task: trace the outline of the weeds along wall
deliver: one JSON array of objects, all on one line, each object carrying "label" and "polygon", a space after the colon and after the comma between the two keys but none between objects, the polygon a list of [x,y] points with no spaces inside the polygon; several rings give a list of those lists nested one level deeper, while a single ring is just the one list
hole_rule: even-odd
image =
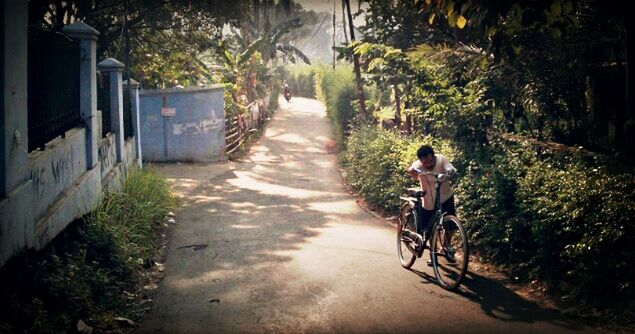
[{"label": "weeds along wall", "polygon": [[146,169],[131,167],[121,185],[119,192],[109,192],[89,215],[56,238],[40,252],[30,252],[12,259],[0,271],[0,282],[4,288],[0,293],[0,327],[8,332],[66,333],[75,331],[78,319],[89,319],[93,325],[97,323],[104,328],[118,328],[115,317],[124,317],[136,320],[140,305],[136,299],[149,292],[142,287],[152,281],[151,275],[143,272],[157,260],[157,251],[161,246],[160,232],[163,227],[165,215],[177,205],[165,178]]}]

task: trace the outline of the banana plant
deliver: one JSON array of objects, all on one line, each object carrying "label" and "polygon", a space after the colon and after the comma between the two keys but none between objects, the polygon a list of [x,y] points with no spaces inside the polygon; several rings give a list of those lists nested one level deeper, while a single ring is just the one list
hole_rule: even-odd
[{"label": "banana plant", "polygon": [[[269,72],[273,66],[272,62],[279,58],[286,59],[294,63],[299,59],[310,65],[310,60],[302,51],[287,43],[281,43],[282,37],[293,29],[301,27],[303,22],[298,18],[296,18],[277,25],[265,33],[260,34],[256,31],[246,31],[245,37],[233,29],[232,44],[229,39],[224,39],[216,43],[213,49],[217,62],[223,67],[221,82],[235,84],[240,92],[246,96],[248,101],[252,101],[257,98],[257,90],[258,80],[264,80],[271,77]],[[249,36],[259,36],[251,42]],[[235,95],[233,100],[238,100]],[[247,29],[251,26],[246,25]]]}]

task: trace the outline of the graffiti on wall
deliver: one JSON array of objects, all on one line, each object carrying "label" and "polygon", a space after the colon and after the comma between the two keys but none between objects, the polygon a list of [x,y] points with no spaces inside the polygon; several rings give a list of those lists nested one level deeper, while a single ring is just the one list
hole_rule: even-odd
[{"label": "graffiti on wall", "polygon": [[176,123],[172,125],[172,132],[174,136],[183,135],[192,135],[208,133],[213,132],[220,131],[222,127],[222,119],[204,119],[197,122],[192,122]]},{"label": "graffiti on wall", "polygon": [[42,197],[46,190],[47,184],[45,180],[46,169],[43,167],[39,167],[41,168],[36,168],[31,170],[30,177],[36,193],[38,197],[38,199]]},{"label": "graffiti on wall", "polygon": [[72,146],[60,152],[60,154],[54,154],[48,155],[52,158],[37,161],[30,166],[30,177],[36,194],[38,199],[42,199],[44,195],[50,192],[62,191],[71,181],[75,159]]},{"label": "graffiti on wall", "polygon": [[55,183],[58,184],[62,183],[67,182],[70,175],[70,166],[69,161],[65,159],[66,158],[61,156],[56,159],[52,160],[50,164],[51,168],[52,175]]},{"label": "graffiti on wall", "polygon": [[145,117],[145,119],[142,123],[147,130],[152,133],[161,131],[161,125],[162,123],[160,122],[159,115],[154,114],[150,114]]},{"label": "graffiti on wall", "polygon": [[114,165],[116,161],[116,153],[114,147],[114,143],[110,139],[106,139],[101,141],[99,146],[98,153],[98,157],[100,162],[101,174],[102,178],[111,170]]}]

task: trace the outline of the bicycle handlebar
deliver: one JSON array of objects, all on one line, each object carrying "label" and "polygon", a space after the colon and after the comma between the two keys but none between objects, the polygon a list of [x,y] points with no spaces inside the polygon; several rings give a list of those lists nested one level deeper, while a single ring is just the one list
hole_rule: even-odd
[{"label": "bicycle handlebar", "polygon": [[448,177],[450,177],[451,174],[447,173],[439,173],[428,171],[424,171],[414,167],[413,170],[417,172],[420,175],[431,175],[435,177],[443,176]]}]

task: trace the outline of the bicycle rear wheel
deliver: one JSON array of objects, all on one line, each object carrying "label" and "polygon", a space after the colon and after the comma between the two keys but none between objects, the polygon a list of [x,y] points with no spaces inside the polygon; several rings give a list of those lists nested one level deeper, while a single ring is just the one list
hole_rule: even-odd
[{"label": "bicycle rear wheel", "polygon": [[469,257],[469,252],[467,238],[464,228],[456,216],[446,215],[442,224],[436,223],[433,229],[430,248],[431,248],[431,258],[435,275],[441,287],[448,290],[452,290],[458,287],[467,272]]},{"label": "bicycle rear wheel", "polygon": [[401,265],[405,268],[410,268],[414,263],[416,259],[416,255],[414,249],[414,244],[411,236],[417,233],[416,232],[415,213],[406,202],[402,207],[399,218],[397,233],[397,250]]}]

